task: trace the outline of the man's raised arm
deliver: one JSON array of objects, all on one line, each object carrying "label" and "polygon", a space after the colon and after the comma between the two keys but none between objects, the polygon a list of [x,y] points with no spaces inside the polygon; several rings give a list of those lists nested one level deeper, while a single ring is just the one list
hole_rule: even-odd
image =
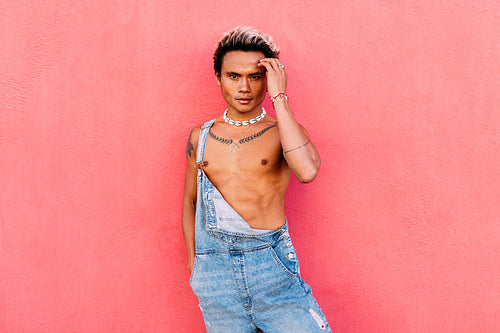
[{"label": "man's raised arm", "polygon": [[266,68],[267,82],[268,92],[272,99],[278,121],[280,136],[284,157],[290,169],[301,183],[307,183],[312,181],[316,176],[320,166],[320,158],[316,149],[311,141],[307,132],[295,119],[288,103],[288,98],[286,94],[287,78],[287,74],[283,66],[277,58],[266,58],[260,60],[259,65]]}]

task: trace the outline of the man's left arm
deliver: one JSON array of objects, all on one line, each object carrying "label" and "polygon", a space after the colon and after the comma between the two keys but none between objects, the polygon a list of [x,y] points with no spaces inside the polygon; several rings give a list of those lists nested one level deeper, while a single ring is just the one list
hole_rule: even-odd
[{"label": "man's left arm", "polygon": [[287,74],[284,68],[277,58],[266,58],[260,60],[259,65],[266,68],[268,94],[274,98],[273,104],[275,109],[279,127],[280,137],[284,157],[290,169],[301,183],[307,183],[312,181],[316,176],[320,166],[320,158],[316,149],[311,141],[307,132],[296,120],[290,108],[286,94]]}]

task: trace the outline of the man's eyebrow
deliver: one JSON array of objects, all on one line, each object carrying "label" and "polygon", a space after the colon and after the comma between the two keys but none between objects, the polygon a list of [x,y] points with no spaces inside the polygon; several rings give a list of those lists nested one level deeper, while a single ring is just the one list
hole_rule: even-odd
[{"label": "man's eyebrow", "polygon": [[[248,74],[248,76],[263,75],[267,72],[264,71],[261,71],[257,72]],[[226,75],[235,75],[239,76],[243,74],[235,72],[228,71],[227,73],[226,71]]]}]

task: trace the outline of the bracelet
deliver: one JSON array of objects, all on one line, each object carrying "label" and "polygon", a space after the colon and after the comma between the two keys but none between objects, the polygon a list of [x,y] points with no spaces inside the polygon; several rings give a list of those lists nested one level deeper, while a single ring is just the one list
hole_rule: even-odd
[{"label": "bracelet", "polygon": [[284,97],[287,101],[288,100],[288,96],[284,93],[278,93],[278,94],[272,97],[271,98],[272,103],[274,104],[275,100],[280,97]]}]

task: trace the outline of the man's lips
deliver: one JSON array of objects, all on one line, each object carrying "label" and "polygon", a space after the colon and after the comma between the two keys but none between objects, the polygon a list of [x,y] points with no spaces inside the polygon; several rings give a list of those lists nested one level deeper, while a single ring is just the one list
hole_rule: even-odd
[{"label": "man's lips", "polygon": [[250,103],[252,99],[250,98],[236,98],[237,101],[242,104],[246,104]]}]

